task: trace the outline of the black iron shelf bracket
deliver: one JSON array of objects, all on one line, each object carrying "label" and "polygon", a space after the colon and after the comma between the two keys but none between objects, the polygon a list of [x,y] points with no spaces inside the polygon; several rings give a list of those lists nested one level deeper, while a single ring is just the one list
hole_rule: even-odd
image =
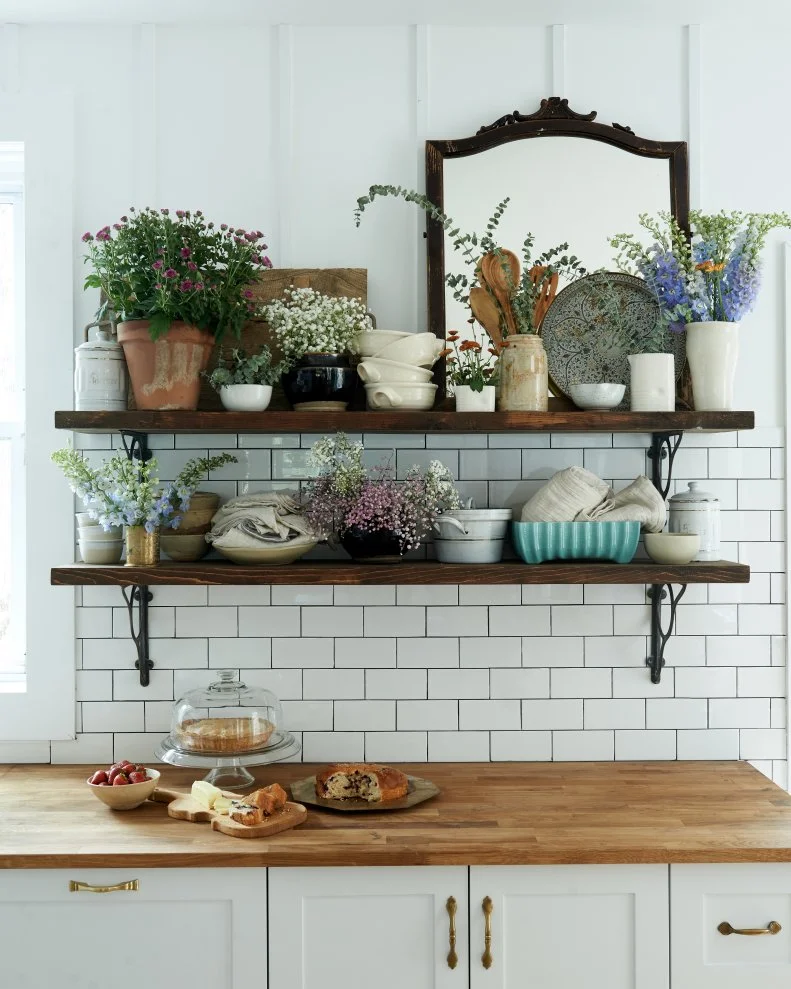
[{"label": "black iron shelf bracket", "polygon": [[129,588],[129,594],[126,587],[121,589],[125,600],[129,616],[130,633],[137,652],[138,658],[134,664],[140,675],[140,685],[144,687],[150,686],[150,670],[155,666],[149,655],[149,603],[154,596],[146,585],[135,585]]},{"label": "black iron shelf bracket", "polygon": [[[131,637],[135,646],[138,656],[134,667],[139,670],[141,686],[148,687],[150,682],[150,670],[155,666],[150,656],[149,617],[149,604],[154,596],[147,585],[133,585],[128,595],[126,588],[121,588],[128,611]],[[148,443],[148,435],[142,432],[122,430],[120,434],[128,459],[132,461],[147,462],[152,456]]]},{"label": "black iron shelf bracket", "polygon": [[[671,584],[654,584],[649,587],[647,593],[650,600],[651,614],[650,650],[645,663],[650,668],[651,682],[658,685],[661,680],[661,671],[665,664],[664,654],[666,645],[674,631],[678,603],[685,592],[687,585],[683,583],[676,591]],[[675,457],[683,437],[683,433],[655,432],[651,438],[651,445],[647,452],[651,462],[651,479],[652,483],[663,499],[667,499],[672,483],[672,474]],[[662,624],[662,611],[663,601],[669,604],[669,620],[664,630]],[[663,480],[663,464],[667,462],[667,478]]]}]

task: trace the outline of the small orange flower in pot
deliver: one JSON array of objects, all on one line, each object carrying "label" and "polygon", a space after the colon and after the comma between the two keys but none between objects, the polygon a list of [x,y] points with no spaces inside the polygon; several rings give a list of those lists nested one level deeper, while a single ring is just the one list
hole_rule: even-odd
[{"label": "small orange flower in pot", "polygon": [[494,377],[496,373],[496,355],[490,347],[485,353],[481,343],[472,337],[459,342],[461,336],[454,330],[446,337],[451,345],[443,353],[448,356],[446,363],[447,378],[454,387],[457,411],[474,411],[481,412],[494,411],[495,403]]}]

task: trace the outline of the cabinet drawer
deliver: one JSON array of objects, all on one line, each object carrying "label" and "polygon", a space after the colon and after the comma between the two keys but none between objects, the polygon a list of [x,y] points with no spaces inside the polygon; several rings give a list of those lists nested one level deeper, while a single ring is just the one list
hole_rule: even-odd
[{"label": "cabinet drawer", "polygon": [[671,965],[673,989],[787,989],[791,982],[791,864],[768,864],[677,865],[671,867]]}]

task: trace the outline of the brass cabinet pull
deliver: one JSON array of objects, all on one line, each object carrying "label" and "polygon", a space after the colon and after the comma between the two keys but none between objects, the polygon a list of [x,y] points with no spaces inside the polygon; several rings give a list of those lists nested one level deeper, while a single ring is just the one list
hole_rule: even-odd
[{"label": "brass cabinet pull", "polygon": [[493,910],[493,903],[490,897],[486,896],[482,902],[482,909],[485,917],[484,940],[485,949],[481,959],[484,968],[487,969],[491,968],[493,962],[491,950],[492,935],[491,930],[491,917]]},{"label": "brass cabinet pull", "polygon": [[69,881],[69,892],[76,892],[85,891],[93,893],[107,893],[119,891],[139,891],[139,881],[135,879],[128,881],[112,885],[94,885],[73,880]]},{"label": "brass cabinet pull", "polygon": [[779,933],[782,929],[780,924],[776,921],[772,921],[764,928],[753,928],[737,929],[732,927],[730,923],[726,922],[720,923],[717,928],[720,934],[727,936],[732,934],[748,936],[775,935]]},{"label": "brass cabinet pull", "polygon": [[450,896],[446,902],[446,908],[449,919],[449,952],[447,956],[447,964],[450,969],[455,969],[458,963],[458,958],[456,950],[456,927],[455,920],[457,909],[457,903],[454,897]]}]

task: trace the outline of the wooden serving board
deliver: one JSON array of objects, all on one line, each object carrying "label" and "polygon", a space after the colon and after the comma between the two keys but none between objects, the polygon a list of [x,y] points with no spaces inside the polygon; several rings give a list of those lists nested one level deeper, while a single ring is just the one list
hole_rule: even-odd
[{"label": "wooden serving board", "polygon": [[387,801],[370,802],[360,799],[330,799],[318,796],[315,791],[316,775],[290,783],[291,796],[303,803],[326,809],[347,812],[384,812],[401,810],[409,808],[437,796],[441,792],[433,782],[417,777],[408,775],[408,791],[405,797]]},{"label": "wooden serving board", "polygon": [[[259,825],[243,825],[206,807],[188,793],[157,787],[149,799],[153,801],[167,804],[168,815],[176,819],[192,822],[210,822],[212,830],[238,838],[254,838],[271,836],[302,824],[307,819],[307,810],[302,804],[287,802],[281,812],[269,818]],[[240,800],[240,795],[236,793],[221,791],[223,796],[236,800]]]}]

